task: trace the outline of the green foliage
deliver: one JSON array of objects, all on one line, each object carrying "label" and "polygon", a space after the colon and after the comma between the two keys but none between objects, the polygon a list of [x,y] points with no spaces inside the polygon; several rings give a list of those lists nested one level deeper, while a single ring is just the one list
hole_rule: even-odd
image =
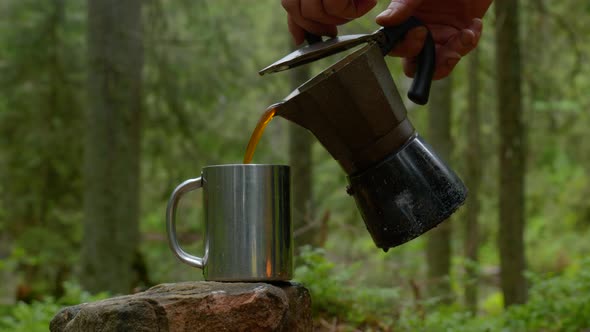
[{"label": "green foliage", "polygon": [[70,282],[64,284],[66,292],[63,297],[57,300],[51,297],[47,297],[41,301],[36,301],[30,304],[20,302],[13,306],[8,306],[0,307],[0,331],[4,332],[28,332],[47,331],[51,320],[63,306],[67,306],[104,299],[108,297],[108,294],[103,293],[92,295],[82,290],[78,284]]},{"label": "green foliage", "polygon": [[[441,307],[430,313],[423,320],[410,310],[403,313],[398,323],[401,330],[416,331],[455,331],[459,332],[498,331],[582,331],[590,328],[590,259],[585,259],[570,272],[557,276],[543,278],[538,276],[531,276],[530,281],[532,285],[528,302],[524,305],[512,306],[502,313],[491,315],[473,317],[459,307]],[[497,298],[496,294],[491,297]]]},{"label": "green foliage", "polygon": [[29,305],[21,302],[12,307],[9,311],[2,316],[0,316],[0,331],[10,332],[47,331],[51,319],[59,310],[60,306],[52,301],[44,301],[42,302],[36,302]]},{"label": "green foliage", "polygon": [[298,281],[302,282],[310,291],[312,298],[312,305],[315,314],[321,316],[330,316],[342,317],[354,325],[366,324],[373,325],[381,325],[392,321],[395,305],[399,299],[399,290],[395,288],[380,288],[369,285],[360,286],[354,280],[362,268],[362,264],[358,263],[337,268],[336,264],[327,259],[325,251],[321,249],[305,246],[300,249],[298,266],[295,271],[295,275]]},{"label": "green foliage", "polygon": [[82,185],[80,166],[82,151],[82,111],[79,85],[82,81],[83,66],[81,61],[84,39],[84,7],[77,1],[63,1],[39,2],[26,0],[3,2],[0,17],[0,135],[4,138],[0,142],[0,228],[5,236],[0,244],[0,257],[10,254],[8,248],[12,248],[12,253],[22,251],[21,259],[9,269],[26,273],[27,283],[35,283],[35,292],[50,292],[57,270],[68,270],[76,259],[82,201],[80,192]]},{"label": "green foliage", "polygon": [[[297,278],[311,291],[314,315],[325,318],[339,317],[341,326],[350,328],[362,326],[366,329],[436,332],[441,331],[473,332],[500,331],[581,331],[590,327],[590,259],[585,259],[562,275],[550,277],[530,276],[531,289],[528,303],[524,305],[512,306],[506,310],[475,317],[459,305],[440,306],[426,313],[421,308],[428,303],[427,299],[416,305],[407,305],[408,301],[400,296],[400,290],[395,288],[380,289],[354,280],[358,276],[360,265],[339,267],[327,258],[324,250],[302,247],[299,265],[295,272]],[[502,305],[500,293],[493,293],[484,301],[490,303],[484,307],[492,309]]]},{"label": "green foliage", "polygon": [[590,328],[590,259],[585,258],[580,266],[570,275],[559,276],[545,279],[539,278],[532,278],[533,287],[531,291],[530,299],[526,305],[510,307],[503,322],[510,328],[528,331],[580,331]]}]

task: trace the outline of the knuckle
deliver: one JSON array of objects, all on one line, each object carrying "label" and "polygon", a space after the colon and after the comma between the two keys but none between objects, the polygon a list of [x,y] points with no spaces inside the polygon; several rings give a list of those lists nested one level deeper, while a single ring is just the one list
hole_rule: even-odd
[{"label": "knuckle", "polygon": [[299,8],[299,0],[281,0],[281,4],[282,6],[286,11],[290,13],[294,12],[296,8]]}]

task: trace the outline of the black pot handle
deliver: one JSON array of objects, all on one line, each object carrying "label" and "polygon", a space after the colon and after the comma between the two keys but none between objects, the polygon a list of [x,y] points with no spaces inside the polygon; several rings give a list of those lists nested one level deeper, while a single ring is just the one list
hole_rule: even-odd
[{"label": "black pot handle", "polygon": [[[422,49],[417,57],[417,66],[413,81],[408,92],[408,98],[415,103],[420,105],[424,105],[428,102],[431,85],[435,67],[435,44],[431,32],[427,28],[427,35]],[[390,53],[397,44],[402,41],[408,32],[415,27],[425,26],[420,20],[412,16],[400,25],[381,28],[374,34],[384,56]],[[309,45],[311,45],[322,41],[322,37],[305,31],[305,38]]]},{"label": "black pot handle", "polygon": [[[435,44],[431,33],[427,28],[427,34],[423,48],[417,57],[417,66],[413,82],[408,92],[408,98],[417,104],[423,105],[428,102],[430,89],[435,67]],[[384,56],[390,53],[397,43],[403,40],[408,31],[416,27],[425,26],[420,20],[412,16],[400,25],[381,28],[380,30],[385,36],[385,40],[380,44],[382,52]]]}]

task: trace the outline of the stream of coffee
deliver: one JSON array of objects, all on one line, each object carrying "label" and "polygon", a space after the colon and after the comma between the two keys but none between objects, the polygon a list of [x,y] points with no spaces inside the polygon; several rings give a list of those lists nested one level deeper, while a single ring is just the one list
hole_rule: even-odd
[{"label": "stream of coffee", "polygon": [[251,136],[247,146],[243,161],[244,164],[248,164],[251,163],[256,147],[259,141],[264,130],[268,124],[274,116],[277,110],[277,105],[270,105],[265,111],[260,118]]}]

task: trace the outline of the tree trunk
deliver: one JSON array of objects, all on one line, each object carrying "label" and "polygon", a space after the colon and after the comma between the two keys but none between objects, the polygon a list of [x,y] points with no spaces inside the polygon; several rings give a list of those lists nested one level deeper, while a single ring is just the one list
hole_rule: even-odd
[{"label": "tree trunk", "polygon": [[81,280],[83,286],[91,292],[110,291],[116,293],[128,293],[131,289],[134,277],[132,266],[138,244],[140,128],[140,117],[142,89],[141,83],[143,59],[141,17],[141,0],[88,0],[88,104],[84,175],[85,181],[84,204],[84,219]]},{"label": "tree trunk", "polygon": [[[289,157],[293,179],[292,183],[293,193],[293,218],[295,238],[297,246],[309,245],[316,246],[320,245],[319,241],[320,237],[319,231],[320,227],[315,220],[314,215],[312,184],[313,173],[312,172],[312,145],[314,138],[310,132],[304,128],[290,122],[289,127]],[[292,88],[294,89],[310,78],[309,66],[302,66],[302,67],[291,70],[291,76]]]},{"label": "tree trunk", "polygon": [[[429,296],[436,297],[443,303],[448,303],[452,301],[452,296],[449,277],[451,262],[451,221],[447,220],[428,233],[426,253],[427,255],[428,281]],[[430,101],[429,118],[429,141],[439,156],[448,163],[450,161],[453,145],[451,136],[452,82],[450,77],[433,83]]]},{"label": "tree trunk", "polygon": [[497,83],[500,144],[499,149],[499,165],[500,169],[499,226],[498,242],[500,254],[501,270],[500,274],[505,306],[527,302],[527,286],[523,273],[525,269],[524,237],[525,217],[524,183],[525,161],[525,140],[521,91],[521,59],[519,37],[518,1],[513,1],[499,1],[495,3],[496,25],[496,63],[498,76]]},{"label": "tree trunk", "polygon": [[478,291],[478,255],[479,241],[478,218],[480,208],[479,197],[479,189],[481,181],[481,162],[480,164],[481,152],[480,136],[479,95],[480,86],[479,73],[479,52],[476,48],[469,56],[468,63],[468,80],[469,84],[468,97],[467,126],[467,135],[468,141],[466,155],[466,162],[467,160],[465,181],[466,185],[469,189],[469,200],[467,201],[465,213],[464,251],[465,259],[465,304],[473,314],[477,313]]}]

